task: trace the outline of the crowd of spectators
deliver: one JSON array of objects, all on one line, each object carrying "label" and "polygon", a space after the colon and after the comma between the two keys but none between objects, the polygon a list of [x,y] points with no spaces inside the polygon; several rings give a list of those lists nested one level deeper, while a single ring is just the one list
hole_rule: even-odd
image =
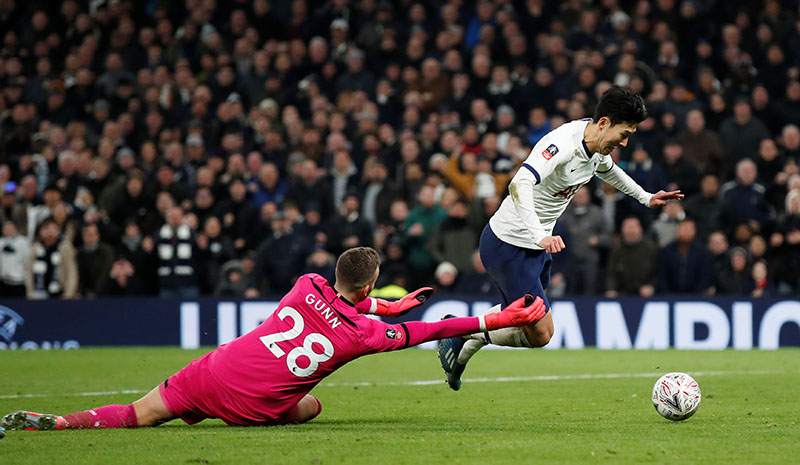
[{"label": "crowd of spectators", "polygon": [[351,246],[374,246],[383,256],[381,288],[407,288],[434,283],[442,292],[495,295],[476,252],[481,229],[498,206],[512,175],[542,135],[566,121],[590,116],[600,93],[613,84],[629,86],[645,96],[650,113],[626,146],[612,153],[619,165],[647,190],[682,189],[687,199],[652,211],[597,180],[581,189],[556,227],[568,248],[555,256],[551,295],[600,295],[707,294],[769,296],[800,292],[800,10],[797,0],[493,0],[464,1],[294,0],[104,0],[76,1],[0,0],[0,295],[39,298],[145,295],[192,297],[199,295],[254,296],[282,294],[303,272],[318,272],[332,280],[334,257]]}]

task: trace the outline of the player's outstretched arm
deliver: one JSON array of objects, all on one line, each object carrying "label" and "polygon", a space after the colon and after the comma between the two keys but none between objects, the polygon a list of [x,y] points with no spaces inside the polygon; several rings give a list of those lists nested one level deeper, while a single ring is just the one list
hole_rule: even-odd
[{"label": "player's outstretched arm", "polygon": [[404,323],[408,337],[408,346],[413,346],[428,341],[466,335],[482,331],[491,331],[497,329],[514,326],[518,327],[532,324],[544,317],[546,310],[543,300],[539,297],[534,298],[530,294],[518,299],[498,313],[492,313],[475,317],[452,318],[430,323],[418,321]]},{"label": "player's outstretched arm", "polygon": [[433,293],[434,289],[430,287],[424,287],[410,293],[397,301],[389,301],[382,299],[374,298],[375,304],[368,308],[356,307],[359,313],[367,313],[382,316],[389,316],[393,317],[403,315],[415,307],[424,303]]},{"label": "player's outstretched arm", "polygon": [[664,206],[668,200],[678,199],[679,200],[685,197],[680,190],[666,192],[666,191],[661,190],[651,196],[653,197],[650,200],[649,207],[654,208]]}]

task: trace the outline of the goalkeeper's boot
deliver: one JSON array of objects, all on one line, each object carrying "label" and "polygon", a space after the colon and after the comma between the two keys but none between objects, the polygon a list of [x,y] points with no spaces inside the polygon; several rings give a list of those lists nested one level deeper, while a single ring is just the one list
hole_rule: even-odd
[{"label": "goalkeeper's boot", "polygon": [[[466,364],[458,363],[458,356],[466,341],[466,340],[460,337],[451,337],[440,341],[438,349],[438,354],[441,365],[447,376],[447,382],[451,389],[456,391],[460,389],[461,383],[461,376],[465,370]],[[454,316],[447,314],[442,319],[454,318]]]},{"label": "goalkeeper's boot", "polygon": [[1,423],[3,427],[9,430],[60,430],[67,429],[68,425],[67,421],[63,417],[50,414],[43,414],[19,410],[15,412],[5,415],[2,419]]}]

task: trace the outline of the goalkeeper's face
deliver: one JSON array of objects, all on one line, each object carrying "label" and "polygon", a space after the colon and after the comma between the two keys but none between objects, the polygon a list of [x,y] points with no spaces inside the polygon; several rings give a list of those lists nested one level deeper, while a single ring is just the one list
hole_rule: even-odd
[{"label": "goalkeeper's face", "polygon": [[637,130],[638,124],[634,123],[620,122],[622,123],[612,124],[611,121],[604,117],[600,122],[605,124],[599,124],[600,128],[600,136],[601,138],[598,152],[606,155],[610,153],[619,146],[626,146],[631,135]]}]

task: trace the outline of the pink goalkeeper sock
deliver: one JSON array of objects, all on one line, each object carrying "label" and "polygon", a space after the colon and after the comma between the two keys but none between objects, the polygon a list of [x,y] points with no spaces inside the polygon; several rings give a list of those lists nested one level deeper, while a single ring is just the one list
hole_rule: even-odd
[{"label": "pink goalkeeper sock", "polygon": [[64,415],[63,417],[68,423],[68,429],[74,429],[97,428],[134,428],[138,426],[136,414],[133,405],[120,405],[109,405],[85,411]]}]

